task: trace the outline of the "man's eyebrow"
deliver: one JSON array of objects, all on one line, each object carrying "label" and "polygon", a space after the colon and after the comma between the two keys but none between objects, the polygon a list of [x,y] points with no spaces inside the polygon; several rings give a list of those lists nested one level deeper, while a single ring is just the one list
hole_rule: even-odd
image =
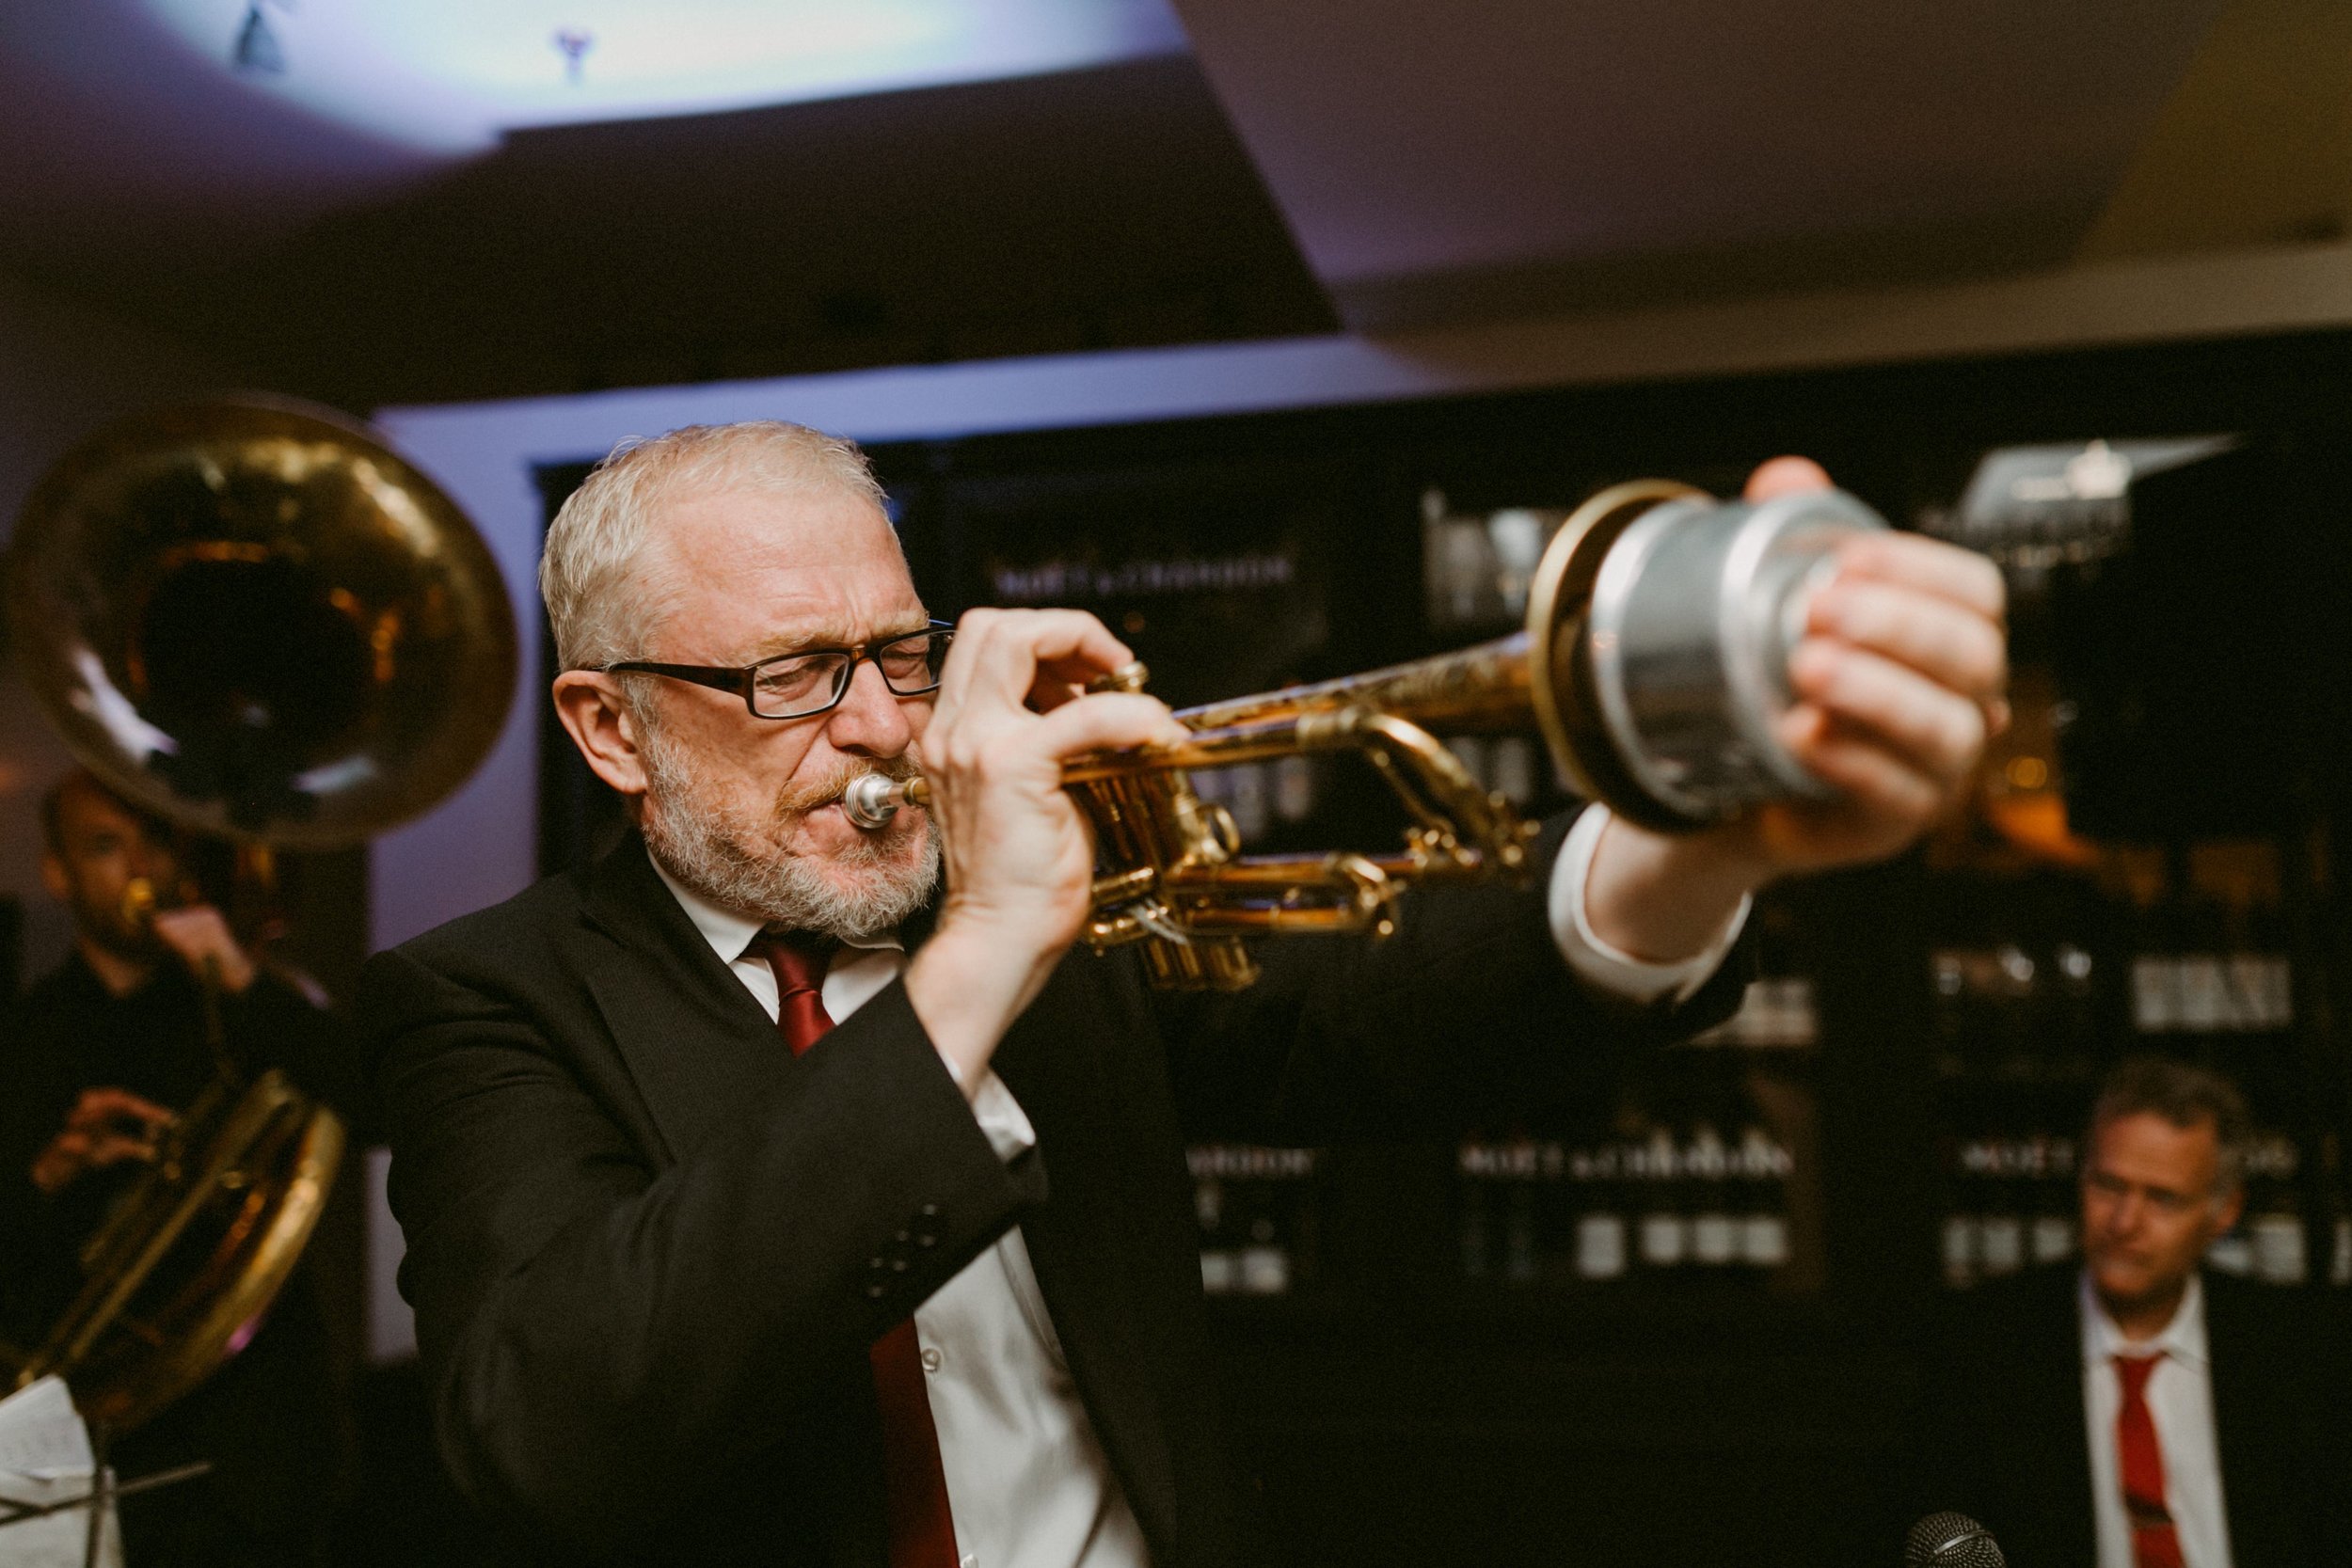
[{"label": "man's eyebrow", "polygon": [[[835,628],[811,632],[771,635],[756,643],[746,659],[747,663],[758,662],[805,652],[842,649],[853,645],[855,640]],[[930,629],[928,620],[916,619],[907,623],[891,624],[876,630],[866,641],[869,647]]]}]

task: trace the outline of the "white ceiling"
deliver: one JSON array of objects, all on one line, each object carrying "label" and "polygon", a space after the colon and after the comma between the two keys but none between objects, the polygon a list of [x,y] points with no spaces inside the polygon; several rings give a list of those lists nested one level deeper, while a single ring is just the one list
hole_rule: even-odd
[{"label": "white ceiling", "polygon": [[[723,291],[843,290],[801,250],[770,280],[742,258],[771,254],[781,221],[821,251],[861,238],[910,261],[882,293],[893,320],[923,319],[919,336],[834,334],[823,365],[1317,330],[1331,315],[1364,332],[2045,272],[2098,260],[2339,238],[2352,211],[2352,5],[2343,0],[0,0],[0,265],[226,353],[298,309],[313,364],[339,357],[396,398],[429,396],[431,377],[389,380],[335,341],[344,316],[397,297],[428,313],[353,318],[433,357],[434,277],[487,300],[505,277],[576,325],[509,330],[537,367],[480,380],[476,392],[695,374],[812,370],[809,332],[745,319]],[[977,87],[903,91],[787,109],[679,120],[629,140],[627,127],[499,128],[677,109],[695,61],[727,104],[823,89],[784,79],[810,64],[790,25],[897,24],[956,11],[980,75],[1128,55],[1126,63]],[[1206,252],[1249,233],[1253,276],[1297,276],[1307,304],[1192,307],[1175,296],[1229,297]],[[957,329],[958,268],[1010,264],[1035,309],[993,299],[991,323]],[[1155,266],[1171,232],[1200,236],[1182,279],[1082,310],[1056,301],[1118,295],[1103,280]],[[283,74],[228,70],[237,30],[257,8],[288,59]],[[583,371],[588,335],[645,341],[621,370]],[[575,24],[594,39],[571,82],[551,34]],[[1158,214],[1158,228],[1104,208],[1104,180]],[[922,81],[946,56],[934,52],[869,80]],[[666,53],[628,45],[646,15],[664,19]],[[822,181],[781,158],[785,142],[824,160]],[[1044,237],[1025,250],[989,245],[1012,229]],[[580,250],[618,227],[634,248]],[[481,312],[492,326],[525,314],[495,300]],[[609,309],[641,299],[643,323]]]},{"label": "white ceiling", "polygon": [[133,11],[156,24],[194,57],[238,77],[246,89],[409,145],[455,152],[484,150],[517,128],[739,109],[1072,70],[1184,51],[1184,35],[1164,0],[343,0],[333,5],[289,0],[134,0]]},{"label": "white ceiling", "polygon": [[2097,214],[2222,8],[2222,0],[1658,0],[1600,4],[1503,0],[1433,7],[1422,0],[1175,0],[1200,62],[1317,276],[1359,325],[1577,302],[1597,289],[1617,295],[1705,288],[1709,256],[1731,286],[1773,270],[1850,275],[1909,245],[1929,253],[1899,260],[1935,271],[1940,248],[1958,271],[2072,244]]}]

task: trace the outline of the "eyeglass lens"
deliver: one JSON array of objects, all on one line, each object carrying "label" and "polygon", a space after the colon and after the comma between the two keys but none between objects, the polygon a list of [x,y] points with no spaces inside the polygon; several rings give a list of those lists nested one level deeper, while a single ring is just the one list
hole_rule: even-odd
[{"label": "eyeglass lens", "polygon": [[[791,718],[831,706],[845,691],[853,668],[852,657],[847,653],[828,652],[781,658],[760,666],[754,675],[753,701],[756,712],[765,717]],[[880,670],[886,686],[898,695],[914,695],[935,689],[950,638],[946,632],[922,632],[876,647],[867,655]]]}]

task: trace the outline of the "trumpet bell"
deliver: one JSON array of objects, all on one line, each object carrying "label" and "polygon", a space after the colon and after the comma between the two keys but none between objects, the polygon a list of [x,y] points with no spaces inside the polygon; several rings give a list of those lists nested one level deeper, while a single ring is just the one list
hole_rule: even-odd
[{"label": "trumpet bell", "polygon": [[1583,798],[1599,800],[1620,816],[1663,832],[1689,832],[1713,825],[1770,800],[1828,796],[1832,788],[1804,768],[1777,738],[1775,725],[1791,702],[1787,665],[1804,630],[1811,595],[1835,569],[1835,551],[1849,538],[1887,528],[1876,513],[1844,491],[1803,492],[1758,502],[1724,502],[1667,482],[1645,481],[1603,490],[1566,520],[1537,569],[1528,610],[1528,702],[1562,773]]}]

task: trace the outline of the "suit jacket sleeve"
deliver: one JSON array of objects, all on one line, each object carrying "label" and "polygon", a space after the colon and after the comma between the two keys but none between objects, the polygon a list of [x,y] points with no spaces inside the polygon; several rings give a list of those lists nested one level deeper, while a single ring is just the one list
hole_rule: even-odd
[{"label": "suit jacket sleeve", "polygon": [[1431,1132],[1605,1093],[1632,1055],[1703,1029],[1736,1011],[1754,961],[1744,942],[1691,999],[1638,1006],[1597,992],[1571,974],[1550,929],[1546,895],[1572,816],[1545,824],[1527,887],[1425,885],[1406,895],[1396,935],[1378,942],[1307,937],[1262,944],[1263,979],[1244,992],[1171,997],[1161,1007],[1172,1046],[1170,1070],[1188,1126],[1237,1136],[1311,1138]]},{"label": "suit jacket sleeve", "polygon": [[[752,1453],[806,1448],[773,1476],[847,1465],[841,1419],[842,1400],[866,1399],[865,1346],[990,1243],[1043,1180],[1034,1158],[1008,1168],[992,1148],[895,984],[781,1075],[735,1098],[704,1132],[650,1122],[643,1096],[584,1004],[489,976],[534,970],[427,938],[421,950],[378,955],[363,977],[360,1012],[382,1050],[379,1078],[394,1160],[390,1197],[409,1243],[401,1283],[413,1305],[443,1453],[462,1490],[500,1519],[578,1549],[622,1553]],[[677,1062],[704,1050],[687,1000],[675,1000]]]}]

